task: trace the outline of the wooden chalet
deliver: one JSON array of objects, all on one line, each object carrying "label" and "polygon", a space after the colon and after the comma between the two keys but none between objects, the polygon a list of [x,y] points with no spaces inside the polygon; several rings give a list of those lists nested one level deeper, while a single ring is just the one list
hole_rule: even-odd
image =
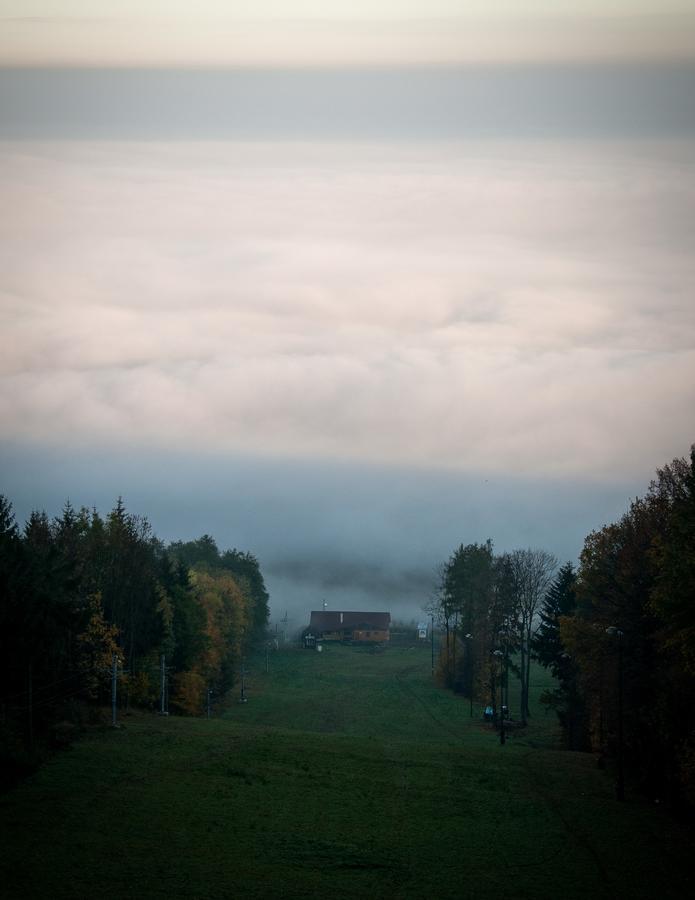
[{"label": "wooden chalet", "polygon": [[390,637],[390,612],[334,611],[320,610],[311,612],[309,631],[319,641],[381,642],[388,641]]}]

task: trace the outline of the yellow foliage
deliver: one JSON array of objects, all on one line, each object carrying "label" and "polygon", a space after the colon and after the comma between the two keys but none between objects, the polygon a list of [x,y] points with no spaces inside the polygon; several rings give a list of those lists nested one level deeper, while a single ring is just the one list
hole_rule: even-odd
[{"label": "yellow foliage", "polygon": [[134,674],[123,677],[123,689],[128,692],[129,702],[136,706],[145,707],[151,706],[156,703],[159,696],[159,684],[154,681],[147,672],[141,671]]},{"label": "yellow foliage", "polygon": [[244,635],[250,623],[251,612],[249,599],[232,575],[226,572],[203,572],[193,572],[191,580],[196,590],[198,601],[206,615],[205,633],[208,640],[206,649],[199,669],[209,678],[215,679],[219,676],[224,660],[240,657]]},{"label": "yellow foliage", "polygon": [[205,701],[206,687],[204,679],[196,671],[179,672],[172,678],[171,705],[181,712],[188,715],[197,715],[202,713]]},{"label": "yellow foliage", "polygon": [[104,616],[100,591],[89,597],[89,617],[86,630],[77,637],[79,652],[79,660],[78,665],[83,674],[83,681],[88,696],[93,699],[97,697],[101,688],[109,683],[113,652],[117,654],[121,660],[124,653],[117,643],[118,627],[108,623]]}]

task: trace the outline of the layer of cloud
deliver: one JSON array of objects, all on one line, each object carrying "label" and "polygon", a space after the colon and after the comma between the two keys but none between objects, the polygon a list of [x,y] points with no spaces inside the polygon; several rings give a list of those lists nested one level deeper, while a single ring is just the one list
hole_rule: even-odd
[{"label": "layer of cloud", "polygon": [[5,144],[2,148],[2,206],[13,212],[0,223],[0,307],[2,334],[0,421],[4,435],[27,441],[133,444],[205,451],[370,461],[487,472],[557,473],[572,477],[646,471],[688,448],[693,436],[695,337],[693,240],[695,236],[695,155],[690,144],[601,144],[386,145],[208,144],[81,144]]},{"label": "layer of cloud", "polygon": [[238,65],[377,65],[452,64],[490,62],[542,62],[692,59],[695,52],[693,8],[685,2],[606,2],[599,4],[563,2],[525,4],[502,2],[479,4],[452,2],[368,3],[195,4],[141,2],[136,4],[23,2],[4,0],[0,5],[0,59],[7,65],[180,65]]}]

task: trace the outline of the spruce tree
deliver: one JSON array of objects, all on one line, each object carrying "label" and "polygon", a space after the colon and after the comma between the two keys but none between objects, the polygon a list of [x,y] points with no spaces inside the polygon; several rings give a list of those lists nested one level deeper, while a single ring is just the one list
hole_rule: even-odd
[{"label": "spruce tree", "polygon": [[576,575],[573,565],[568,562],[560,568],[556,577],[546,593],[540,613],[540,625],[533,641],[533,652],[535,657],[545,668],[549,668],[554,676],[561,680],[567,666],[567,657],[560,638],[560,617],[573,615],[576,608],[576,598],[575,591]]}]

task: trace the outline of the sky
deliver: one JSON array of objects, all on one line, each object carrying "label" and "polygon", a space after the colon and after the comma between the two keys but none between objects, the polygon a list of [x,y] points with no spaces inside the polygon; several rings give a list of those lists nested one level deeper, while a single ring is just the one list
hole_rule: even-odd
[{"label": "sky", "polygon": [[66,499],[107,511],[119,495],[167,541],[213,533],[221,548],[235,546],[257,554],[269,585],[274,617],[289,609],[297,625],[326,599],[330,608],[379,608],[418,618],[434,587],[437,566],[461,543],[492,538],[499,552],[534,545],[575,561],[587,533],[620,516],[661,465],[687,453],[695,437],[695,261],[695,54],[692,3],[664,2],[322,2],[189,3],[0,2],[0,468],[0,490],[12,500],[21,522],[34,507],[56,514]]},{"label": "sky", "polygon": [[441,0],[199,0],[194,5],[185,0],[3,0],[0,4],[0,56],[10,65],[227,66],[426,65],[547,61],[653,60],[691,59],[695,48],[695,11],[691,0]]}]

